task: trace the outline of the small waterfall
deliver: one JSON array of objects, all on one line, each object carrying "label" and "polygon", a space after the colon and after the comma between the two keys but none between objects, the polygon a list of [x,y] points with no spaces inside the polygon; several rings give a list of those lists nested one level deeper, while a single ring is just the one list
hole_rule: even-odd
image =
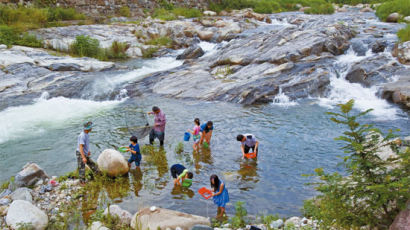
[{"label": "small waterfall", "polygon": [[276,105],[282,107],[286,107],[295,106],[299,104],[295,101],[290,100],[290,98],[282,92],[282,88],[279,88],[279,93],[274,97],[273,101],[273,105]]},{"label": "small waterfall", "polygon": [[338,57],[337,61],[334,64],[334,68],[336,69],[336,73],[330,78],[330,86],[331,90],[329,94],[326,98],[319,98],[319,105],[331,108],[337,104],[344,103],[351,99],[355,99],[355,107],[362,111],[369,109],[374,109],[370,114],[378,120],[393,120],[398,118],[399,110],[390,104],[385,100],[378,97],[377,94],[379,87],[375,86],[368,88],[366,88],[357,83],[351,83],[347,80],[345,78],[351,67],[351,65],[374,55],[370,50],[367,51],[365,56],[358,56],[351,47],[346,53]]}]

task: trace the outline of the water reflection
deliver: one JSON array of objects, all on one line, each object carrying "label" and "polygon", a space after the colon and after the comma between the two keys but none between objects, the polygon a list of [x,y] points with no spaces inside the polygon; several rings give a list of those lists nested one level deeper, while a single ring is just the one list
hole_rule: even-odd
[{"label": "water reflection", "polygon": [[142,178],[143,180],[143,174],[140,168],[141,167],[136,167],[136,169],[134,169],[130,170],[129,174],[131,175],[132,183],[132,190],[133,190],[136,197],[140,196],[139,195],[139,191],[143,188]]},{"label": "water reflection", "polygon": [[187,188],[180,186],[174,186],[173,190],[171,192],[173,200],[174,199],[185,200],[191,198],[195,195],[195,192],[189,188]]},{"label": "water reflection", "polygon": [[195,170],[196,174],[200,174],[200,170],[202,167],[201,162],[205,164],[212,165],[213,165],[213,159],[210,148],[206,148],[202,147],[200,152],[193,151],[192,156],[193,154]]},{"label": "water reflection", "polygon": [[257,159],[245,159],[240,161],[240,168],[237,172],[241,181],[241,183],[239,189],[244,191],[248,191],[254,188],[255,185],[258,181],[259,183],[258,164]]}]

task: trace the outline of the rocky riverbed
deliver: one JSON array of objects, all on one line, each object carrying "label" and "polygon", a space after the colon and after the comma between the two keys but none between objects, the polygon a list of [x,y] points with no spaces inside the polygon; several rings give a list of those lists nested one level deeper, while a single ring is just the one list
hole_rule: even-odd
[{"label": "rocky riverbed", "polygon": [[[99,97],[113,99],[124,87],[130,97],[149,92],[177,98],[193,98],[203,100],[215,100],[249,104],[272,102],[280,94],[284,94],[292,100],[310,97],[327,97],[331,89],[330,83],[333,76],[344,78],[353,83],[359,83],[366,87],[378,87],[380,96],[396,103],[409,107],[408,77],[410,73],[408,67],[410,47],[408,42],[395,47],[397,40],[395,33],[404,25],[379,22],[374,13],[354,8],[342,8],[341,12],[330,15],[307,15],[299,12],[264,15],[254,13],[250,10],[235,11],[224,16],[211,16],[200,19],[171,21],[167,22],[149,19],[143,21],[105,25],[86,25],[41,29],[33,32],[43,39],[45,47],[66,51],[77,35],[85,35],[98,39],[103,47],[109,47],[113,41],[127,42],[130,46],[126,53],[131,57],[140,57],[145,50],[153,46],[144,44],[148,41],[160,37],[167,37],[172,39],[172,49],[190,47],[180,59],[186,59],[183,65],[165,71],[149,74],[116,87],[108,93]],[[28,95],[38,96],[46,90],[51,96],[80,97],[90,97],[86,90],[96,76],[104,75],[118,66],[110,62],[101,62],[87,58],[75,58],[55,56],[41,50],[19,47],[8,49],[0,49],[0,75],[4,80],[0,82],[1,108],[14,105],[27,103]],[[340,56],[351,50],[360,58],[351,63],[347,69],[340,69],[337,63]],[[203,56],[203,52],[197,45],[201,40],[217,44],[215,49]],[[170,49],[162,49],[155,55],[160,56],[169,55]]]}]

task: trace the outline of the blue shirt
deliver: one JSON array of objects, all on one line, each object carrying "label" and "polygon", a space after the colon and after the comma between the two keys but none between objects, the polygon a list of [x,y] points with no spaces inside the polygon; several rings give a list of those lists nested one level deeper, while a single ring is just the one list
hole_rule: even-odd
[{"label": "blue shirt", "polygon": [[129,146],[131,150],[136,151],[136,154],[140,154],[140,151],[139,144],[136,144],[134,147],[131,143]]},{"label": "blue shirt", "polygon": [[89,150],[90,150],[89,145],[89,135],[83,131],[82,131],[78,137],[77,151],[80,152],[80,145],[83,145],[83,148],[84,154],[88,154]]},{"label": "blue shirt", "polygon": [[212,124],[211,128],[208,129],[207,127],[207,123],[205,123],[201,125],[200,128],[200,132],[201,132],[205,131],[206,133],[212,130],[213,130],[213,126]]}]

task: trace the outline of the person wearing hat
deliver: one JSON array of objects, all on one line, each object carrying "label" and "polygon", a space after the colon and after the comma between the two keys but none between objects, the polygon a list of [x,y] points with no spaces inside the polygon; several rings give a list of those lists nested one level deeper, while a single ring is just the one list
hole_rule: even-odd
[{"label": "person wearing hat", "polygon": [[77,148],[76,152],[80,182],[83,186],[85,182],[85,165],[88,165],[90,169],[94,172],[98,172],[98,166],[92,161],[90,157],[91,155],[90,149],[89,134],[92,130],[93,123],[90,121],[86,123],[85,122],[83,130],[78,137],[77,141]]},{"label": "person wearing hat", "polygon": [[154,121],[154,126],[149,135],[149,141],[152,146],[153,143],[155,138],[158,138],[160,142],[160,144],[161,148],[164,144],[165,130],[166,121],[166,117],[164,113],[156,106],[155,106],[153,107],[152,108],[152,112],[148,112],[148,114],[152,115],[153,114],[155,116]]}]

